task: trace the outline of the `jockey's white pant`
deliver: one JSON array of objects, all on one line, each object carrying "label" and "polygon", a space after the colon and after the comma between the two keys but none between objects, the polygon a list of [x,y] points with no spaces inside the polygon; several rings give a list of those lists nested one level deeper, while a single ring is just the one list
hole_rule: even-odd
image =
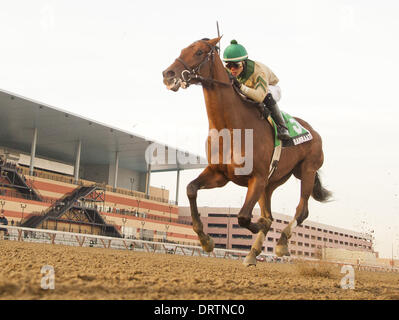
[{"label": "jockey's white pant", "polygon": [[275,101],[278,102],[281,98],[281,91],[280,87],[276,85],[276,86],[269,85],[268,87],[269,91],[272,95]]}]

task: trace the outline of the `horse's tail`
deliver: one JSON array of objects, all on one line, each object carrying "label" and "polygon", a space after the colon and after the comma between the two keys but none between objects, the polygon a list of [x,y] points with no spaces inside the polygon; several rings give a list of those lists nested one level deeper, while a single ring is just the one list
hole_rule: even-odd
[{"label": "horse's tail", "polygon": [[331,198],[332,194],[332,192],[328,190],[323,187],[318,172],[316,172],[314,185],[312,193],[312,197],[316,200],[320,202],[326,202]]}]

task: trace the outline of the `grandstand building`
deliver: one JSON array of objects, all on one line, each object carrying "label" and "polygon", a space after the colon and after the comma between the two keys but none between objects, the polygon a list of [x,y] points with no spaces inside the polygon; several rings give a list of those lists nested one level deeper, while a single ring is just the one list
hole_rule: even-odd
[{"label": "grandstand building", "polygon": [[[156,142],[146,138],[105,125],[12,93],[0,90],[0,206],[10,225],[113,236],[197,245],[197,237],[189,224],[179,221],[177,200],[179,188],[180,171],[205,167],[206,161],[198,156],[163,145],[167,157],[181,153],[191,159],[198,159],[197,163],[180,161],[183,157],[175,157],[175,163],[171,162],[164,164],[146,163],[145,154],[148,147]],[[151,172],[176,171],[176,201],[169,201],[169,191],[151,186]]]},{"label": "grandstand building", "polygon": [[[341,248],[354,251],[364,251],[370,253],[374,253],[372,240],[372,236],[369,234],[357,232],[315,222],[306,219],[302,224],[293,229],[292,236],[289,241],[289,249],[292,256],[320,258],[324,248]],[[202,207],[198,208],[204,228],[204,232],[212,237],[215,243],[215,247],[220,248],[244,250],[249,250],[255,239],[256,235],[254,235],[248,230],[239,226],[237,219],[240,208]],[[282,231],[293,218],[284,214],[273,213],[274,220],[265,240],[263,248],[263,252],[269,254],[273,254]],[[188,223],[192,221],[189,207],[179,207],[179,219]],[[254,208],[252,221],[256,222],[260,216],[260,209]]]}]

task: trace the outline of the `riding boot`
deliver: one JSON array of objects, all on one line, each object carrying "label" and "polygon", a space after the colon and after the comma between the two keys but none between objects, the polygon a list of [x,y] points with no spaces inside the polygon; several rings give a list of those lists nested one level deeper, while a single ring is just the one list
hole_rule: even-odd
[{"label": "riding boot", "polygon": [[280,110],[276,102],[270,93],[268,93],[264,101],[264,102],[271,112],[271,115],[277,126],[277,135],[280,140],[289,140],[290,138],[289,132],[286,126]]}]

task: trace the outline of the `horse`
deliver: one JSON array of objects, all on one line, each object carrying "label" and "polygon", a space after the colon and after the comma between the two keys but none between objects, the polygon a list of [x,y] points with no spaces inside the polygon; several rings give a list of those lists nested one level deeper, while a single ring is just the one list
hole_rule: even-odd
[{"label": "horse", "polygon": [[[237,93],[229,76],[219,56],[217,45],[221,37],[212,39],[204,39],[196,41],[182,50],[180,55],[167,69],[162,72],[164,85],[170,90],[176,92],[181,88],[186,88],[193,84],[202,85],[209,125],[209,132],[228,131],[232,139],[234,130],[241,130],[241,151],[236,153],[231,147],[228,151],[232,161],[224,161],[226,148],[213,148],[211,134],[207,136],[206,144],[208,164],[198,177],[187,185],[187,196],[189,200],[193,229],[197,234],[203,250],[209,253],[214,250],[214,243],[211,237],[204,232],[197,206],[197,190],[223,187],[230,181],[240,186],[248,187],[244,203],[237,216],[239,225],[257,235],[243,264],[247,266],[256,265],[256,258],[262,251],[262,245],[272,224],[271,198],[275,189],[284,183],[293,175],[301,181],[300,200],[294,217],[284,229],[276,245],[275,252],[277,256],[289,256],[288,241],[292,234],[292,229],[301,224],[309,215],[308,202],[310,196],[320,202],[327,202],[332,193],[322,186],[319,170],[324,160],[321,136],[304,120],[294,117],[299,123],[311,133],[312,139],[301,144],[282,148],[279,163],[273,174],[269,178],[269,170],[274,149],[274,129],[261,115],[258,108],[246,101]],[[243,163],[240,158],[245,153],[244,146],[252,142],[252,156]],[[256,222],[252,222],[252,211],[257,202],[260,206],[261,216]],[[243,168],[247,161],[252,161],[252,170],[245,174],[236,174],[237,170]],[[249,137],[243,133],[250,129],[253,134]]]}]

